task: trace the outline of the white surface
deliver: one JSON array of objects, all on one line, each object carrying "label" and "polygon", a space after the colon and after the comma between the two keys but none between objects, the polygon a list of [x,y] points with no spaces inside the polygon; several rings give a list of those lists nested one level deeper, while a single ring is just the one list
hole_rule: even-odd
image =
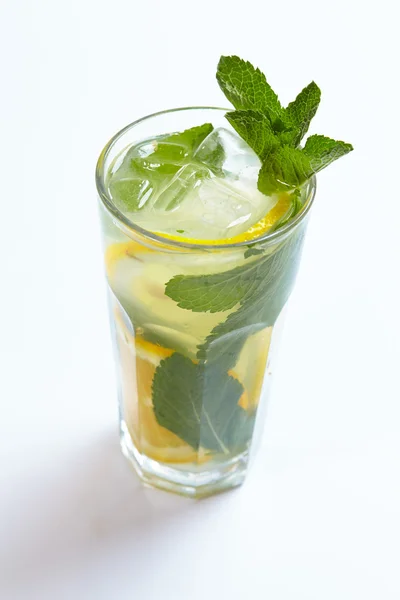
[{"label": "white surface", "polygon": [[[400,524],[399,253],[399,98],[396,2],[294,0],[283,2],[237,2],[85,1],[3,0],[1,7],[1,48],[2,280],[0,463],[0,597],[5,600],[130,600],[134,598],[262,600],[399,600]],[[323,102],[312,130],[353,142],[357,150],[322,174],[298,281],[289,311],[269,413],[264,447],[245,486],[238,491],[198,503],[142,488],[117,450],[115,388],[108,329],[93,178],[94,163],[103,144],[119,127],[149,112],[178,105],[224,103],[213,76],[219,54],[237,53],[260,65],[286,102],[313,78],[323,89]]]}]

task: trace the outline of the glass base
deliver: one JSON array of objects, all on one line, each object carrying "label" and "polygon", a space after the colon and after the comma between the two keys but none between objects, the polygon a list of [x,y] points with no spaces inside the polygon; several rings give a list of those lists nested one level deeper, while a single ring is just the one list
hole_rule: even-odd
[{"label": "glass base", "polygon": [[192,498],[200,498],[210,496],[240,486],[245,478],[248,462],[248,451],[242,453],[229,461],[215,463],[212,469],[206,469],[201,465],[196,472],[195,467],[181,466],[180,468],[158,462],[145,456],[138,451],[132,440],[125,422],[121,421],[120,440],[123,453],[133,466],[138,475],[145,484],[157,488]]}]

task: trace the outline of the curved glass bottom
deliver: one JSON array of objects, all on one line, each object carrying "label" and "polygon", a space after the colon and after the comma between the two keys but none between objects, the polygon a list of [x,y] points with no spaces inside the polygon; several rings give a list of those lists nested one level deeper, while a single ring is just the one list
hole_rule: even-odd
[{"label": "curved glass bottom", "polygon": [[182,467],[178,468],[148,458],[136,449],[124,420],[121,420],[120,431],[120,441],[123,454],[130,461],[141,480],[146,484],[153,487],[192,498],[200,498],[210,496],[240,486],[245,479],[248,462],[248,451],[242,453],[229,461],[214,463],[208,471],[202,465],[198,472],[194,472],[193,465],[187,473]]}]

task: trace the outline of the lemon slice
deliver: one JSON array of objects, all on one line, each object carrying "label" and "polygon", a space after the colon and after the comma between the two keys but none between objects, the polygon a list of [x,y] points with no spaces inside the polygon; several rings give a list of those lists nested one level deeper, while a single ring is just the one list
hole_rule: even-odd
[{"label": "lemon slice", "polygon": [[115,267],[121,259],[130,258],[137,258],[142,254],[146,254],[154,251],[146,246],[134,241],[129,242],[124,242],[112,243],[106,248],[104,257],[107,275],[109,278],[113,276],[115,271]]},{"label": "lemon slice", "polygon": [[[134,337],[127,327],[119,308],[114,313],[117,332],[118,347],[121,369],[122,391],[125,422],[135,444],[140,451],[151,459],[167,463],[191,463],[202,464],[212,458],[203,447],[196,451],[173,433],[158,424],[154,412],[152,402],[152,383],[156,369],[162,360],[172,355],[174,351],[148,341],[138,335]],[[245,409],[252,409],[256,404],[253,389],[251,398],[245,389],[238,403]],[[239,372],[231,370],[228,374],[240,381]]]},{"label": "lemon slice", "polygon": [[242,396],[239,402],[240,406],[247,410],[252,410],[256,409],[259,403],[268,359],[271,342],[273,327],[267,327],[249,337],[244,344],[237,363],[235,367],[235,375],[239,380],[247,391],[247,394]]},{"label": "lemon slice", "polygon": [[[255,240],[266,233],[281,219],[287,214],[292,205],[289,194],[281,194],[276,204],[265,216],[243,233],[229,238],[215,240],[195,239],[182,236],[174,236],[169,234],[157,232],[156,234],[168,240],[201,245],[225,245]],[[108,246],[105,252],[105,259],[106,271],[109,278],[113,276],[115,271],[115,267],[121,259],[130,258],[135,258],[140,261],[142,255],[157,252],[157,248],[164,249],[169,245],[156,241],[154,249],[135,241],[128,241],[130,242],[115,243]]]},{"label": "lemon slice", "polygon": [[118,242],[108,246],[105,253],[105,265],[108,282],[113,293],[131,320],[153,334],[163,346],[170,347],[194,357],[198,345],[225,316],[217,313],[198,313],[182,310],[165,292],[166,283],[175,276],[181,274],[193,274],[207,272],[213,272],[236,267],[239,257],[243,260],[243,251],[238,254],[228,253],[218,261],[208,253],[203,256],[193,256],[188,253],[174,253],[153,250],[135,241],[122,243]]},{"label": "lemon slice", "polygon": [[117,332],[118,349],[121,368],[121,373],[123,404],[125,421],[132,438],[139,451],[151,459],[167,463],[194,463],[201,464],[210,459],[205,450],[201,449],[197,452],[173,433],[158,424],[154,412],[151,399],[152,393],[152,384],[155,371],[160,362],[172,354],[173,350],[151,343],[138,335],[134,336],[127,328],[120,310],[116,309],[114,313]]}]

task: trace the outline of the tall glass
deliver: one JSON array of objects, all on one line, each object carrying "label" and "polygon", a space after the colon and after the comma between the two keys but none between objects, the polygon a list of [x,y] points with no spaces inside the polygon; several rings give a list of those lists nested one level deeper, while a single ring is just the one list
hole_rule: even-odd
[{"label": "tall glass", "polygon": [[290,295],[298,268],[308,215],[315,193],[315,180],[311,180],[303,190],[304,208],[292,221],[254,243],[200,245],[178,242],[144,230],[125,217],[113,203],[107,187],[108,172],[118,166],[121,152],[134,143],[209,122],[216,127],[225,125],[224,110],[213,108],[187,108],[155,114],[133,123],[114,136],[102,152],[97,165],[96,175],[103,235],[105,268],[108,284],[110,317],[117,369],[121,447],[143,481],[154,486],[194,497],[206,496],[241,484],[262,431],[271,378],[271,366],[282,320],[282,312]]}]

